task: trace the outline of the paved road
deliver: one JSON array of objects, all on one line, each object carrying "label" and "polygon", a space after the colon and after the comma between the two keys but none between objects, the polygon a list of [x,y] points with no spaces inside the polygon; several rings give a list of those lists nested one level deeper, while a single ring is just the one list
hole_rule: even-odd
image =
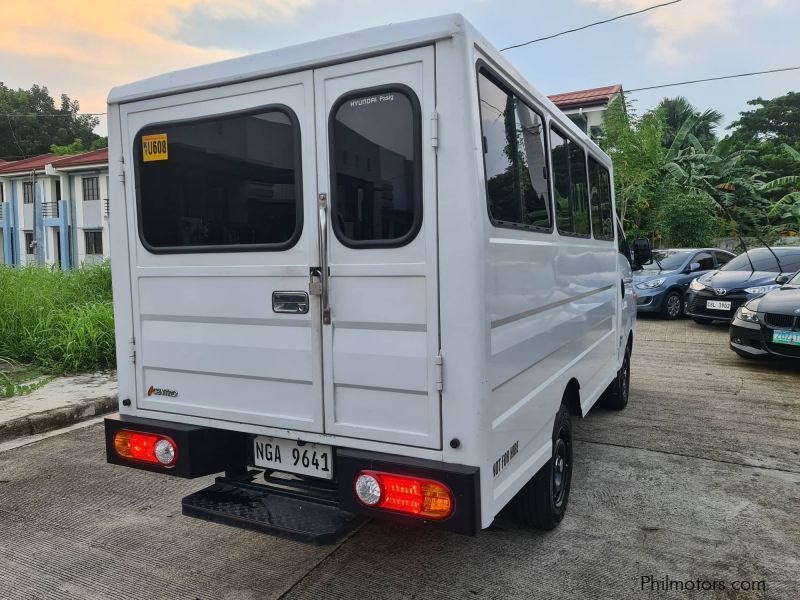
[{"label": "paved road", "polygon": [[[726,329],[643,319],[638,326],[630,407],[620,414],[596,410],[577,426],[576,463],[569,514],[558,530],[545,534],[520,528],[505,514],[476,538],[371,522],[339,547],[321,549],[181,517],[180,498],[206,484],[104,465],[101,426],[91,426],[0,453],[0,598],[21,598],[371,598],[797,598],[800,590],[800,374],[783,366],[745,363],[726,349]],[[640,590],[641,577],[722,581],[726,591],[674,594]],[[731,593],[733,581],[766,581],[766,591]]]}]

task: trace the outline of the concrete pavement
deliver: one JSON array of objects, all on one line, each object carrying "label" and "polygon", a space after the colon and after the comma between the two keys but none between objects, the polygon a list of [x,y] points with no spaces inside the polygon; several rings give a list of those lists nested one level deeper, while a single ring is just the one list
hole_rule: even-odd
[{"label": "concrete pavement", "polygon": [[[800,374],[782,366],[746,363],[727,349],[725,328],[641,320],[634,355],[631,404],[622,414],[596,410],[576,426],[575,470],[568,514],[558,530],[543,533],[518,527],[506,513],[476,538],[372,522],[338,547],[316,548],[180,516],[180,497],[207,485],[208,479],[189,481],[104,464],[102,426],[94,425],[0,453],[0,595],[4,598],[419,598],[757,598],[794,599],[800,586],[800,443]],[[725,590],[683,593],[642,590],[642,579],[721,582]],[[762,589],[734,593],[731,586],[745,582]]]}]

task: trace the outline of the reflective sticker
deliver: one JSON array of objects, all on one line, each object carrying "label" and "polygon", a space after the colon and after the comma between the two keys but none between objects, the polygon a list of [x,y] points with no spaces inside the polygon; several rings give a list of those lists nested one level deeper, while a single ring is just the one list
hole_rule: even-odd
[{"label": "reflective sticker", "polygon": [[168,160],[168,145],[166,133],[147,135],[142,136],[142,154],[144,162]]}]

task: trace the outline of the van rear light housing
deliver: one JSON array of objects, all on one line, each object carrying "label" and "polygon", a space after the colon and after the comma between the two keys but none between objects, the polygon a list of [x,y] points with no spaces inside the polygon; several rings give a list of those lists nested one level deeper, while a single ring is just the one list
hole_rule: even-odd
[{"label": "van rear light housing", "polygon": [[121,429],[114,434],[114,448],[118,456],[124,459],[149,463],[166,467],[172,467],[177,461],[177,446],[171,438],[163,434],[149,433],[125,429]]},{"label": "van rear light housing", "polygon": [[360,471],[354,481],[356,495],[360,502],[369,508],[378,508],[433,520],[443,520],[452,515],[454,508],[453,494],[445,484],[429,479],[376,471]]}]

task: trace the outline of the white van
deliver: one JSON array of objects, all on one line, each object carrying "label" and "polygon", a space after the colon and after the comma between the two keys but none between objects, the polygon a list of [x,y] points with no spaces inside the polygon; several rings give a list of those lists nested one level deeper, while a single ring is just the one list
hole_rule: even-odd
[{"label": "white van", "polygon": [[[106,420],[107,461],[184,478],[224,472],[214,485],[182,499],[184,514],[317,543],[336,541],[366,516],[417,522],[470,534],[488,526],[503,507],[513,500],[520,520],[548,529],[562,520],[568,499],[573,457],[571,419],[585,414],[602,397],[617,410],[626,405],[635,308],[629,249],[616,220],[610,159],[458,14],[383,27],[159,76],[112,90],[108,105],[111,179],[111,237],[120,402],[119,416]],[[638,245],[637,261],[647,260],[647,241]]]}]

